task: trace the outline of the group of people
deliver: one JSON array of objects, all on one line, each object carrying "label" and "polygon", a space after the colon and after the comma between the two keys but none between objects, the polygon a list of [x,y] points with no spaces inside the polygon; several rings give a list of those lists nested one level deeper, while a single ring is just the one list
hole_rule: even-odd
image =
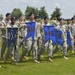
[{"label": "group of people", "polygon": [[[12,14],[8,13],[7,12],[6,17],[4,20],[2,15],[1,17],[0,15],[0,22],[1,38],[2,38],[1,43],[1,57],[0,59],[4,61],[5,64],[7,60],[10,56],[11,58],[14,62],[16,65],[18,62],[19,61],[23,61],[23,59],[28,59],[27,55],[30,55],[31,53],[33,61],[36,63],[40,63],[40,56],[44,54],[43,53],[47,50],[48,54],[48,61],[53,62],[52,58],[55,53],[59,50],[61,50],[64,59],[68,59],[67,54],[68,50],[71,50],[72,53],[75,53],[74,45],[75,39],[75,22],[74,18],[70,19],[68,19],[66,24],[64,24],[64,20],[61,18],[60,14],[56,15],[56,19],[52,21],[54,22],[52,24],[50,24],[50,20],[46,15],[44,18],[44,22],[42,23],[43,22],[39,20],[39,16],[35,16],[34,13],[30,13],[29,16],[30,17],[29,20],[26,21],[24,18],[25,17],[21,14],[20,13],[18,20],[15,16],[11,16],[11,15]],[[62,46],[58,44],[53,45],[51,38],[50,40],[48,40],[45,44],[44,31],[44,26],[50,26],[51,25],[51,26],[53,25],[56,30],[60,30],[62,33],[63,44]],[[6,46],[8,45],[7,28],[18,28],[17,36],[17,40],[16,45],[12,44],[11,43],[10,47]],[[34,42],[30,36],[26,41],[23,41],[27,34],[27,27],[26,22],[35,22],[36,26],[35,24],[35,31],[36,33],[35,32]],[[70,33],[71,43],[72,41],[72,46],[70,47],[67,43],[67,37],[66,39],[67,35],[66,32],[68,29]],[[22,52],[20,56],[18,54],[19,50],[22,50]]]}]

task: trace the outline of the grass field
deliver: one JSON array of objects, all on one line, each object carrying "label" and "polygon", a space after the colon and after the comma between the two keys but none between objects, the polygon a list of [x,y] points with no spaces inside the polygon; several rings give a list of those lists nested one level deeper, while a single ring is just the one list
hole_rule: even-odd
[{"label": "grass field", "polygon": [[14,65],[11,61],[11,60],[7,62],[9,63],[5,64],[4,65],[3,61],[0,61],[0,66],[1,64],[0,71],[0,75],[75,75],[75,54],[73,54],[69,52],[68,51],[68,55],[67,55],[69,59],[67,60],[65,60],[62,56],[61,52],[57,52],[59,53],[55,54],[53,58],[54,62],[48,62],[47,59],[47,53],[46,53],[42,56],[45,56],[41,58],[41,63],[39,64],[34,63],[31,59],[32,59],[30,55],[29,60],[24,60],[23,62],[19,62],[18,65]]},{"label": "grass field", "polygon": [[29,57],[29,60],[25,60],[22,62],[17,63],[20,65],[15,65],[11,62],[9,60],[7,64],[2,63],[4,62],[2,61],[0,61],[0,65],[2,66],[0,69],[0,75],[75,75],[75,55],[69,52],[68,54],[68,58],[70,59],[67,60],[63,59],[62,54],[59,52],[53,56],[55,57],[53,58],[54,62],[48,62],[47,60],[47,56],[48,55],[44,54],[44,57],[41,58],[41,63],[40,64],[34,63],[31,59],[31,57]]}]

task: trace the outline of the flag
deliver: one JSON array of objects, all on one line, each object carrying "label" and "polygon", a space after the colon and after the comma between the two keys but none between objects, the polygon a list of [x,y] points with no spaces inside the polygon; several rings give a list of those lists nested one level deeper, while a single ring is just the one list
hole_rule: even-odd
[{"label": "flag", "polygon": [[70,32],[69,31],[65,32],[67,33],[67,44],[70,46],[72,46],[72,44],[70,36]]},{"label": "flag", "polygon": [[55,34],[56,34],[54,26],[50,26],[50,33],[51,33],[50,38],[55,44],[56,42],[56,38]]},{"label": "flag", "polygon": [[25,38],[24,39],[25,42],[29,37],[32,37],[32,40],[34,40],[35,32],[35,27],[36,23],[34,22],[28,22],[26,23],[27,27],[27,34]]},{"label": "flag", "polygon": [[8,41],[8,46],[9,48],[11,44],[14,44],[15,46],[15,44],[17,40],[16,41],[17,37],[18,28],[7,28]]},{"label": "flag", "polygon": [[58,45],[59,43],[62,47],[63,43],[62,36],[62,32],[59,30],[55,30],[56,34],[56,41]]},{"label": "flag", "polygon": [[55,44],[56,42],[55,31],[54,26],[44,26],[44,33],[45,43],[49,40],[51,39]]}]

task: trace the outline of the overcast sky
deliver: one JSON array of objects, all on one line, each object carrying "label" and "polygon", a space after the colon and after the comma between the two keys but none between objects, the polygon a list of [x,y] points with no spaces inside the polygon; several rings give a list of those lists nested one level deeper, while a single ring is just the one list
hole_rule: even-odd
[{"label": "overcast sky", "polygon": [[24,13],[25,10],[27,6],[31,6],[41,8],[39,7],[45,6],[47,11],[49,15],[54,11],[55,7],[60,7],[61,9],[63,19],[64,18],[71,18],[75,13],[75,0],[0,0],[0,14],[1,14],[5,15],[7,12],[11,12],[13,9],[14,8],[21,8],[22,12]]}]

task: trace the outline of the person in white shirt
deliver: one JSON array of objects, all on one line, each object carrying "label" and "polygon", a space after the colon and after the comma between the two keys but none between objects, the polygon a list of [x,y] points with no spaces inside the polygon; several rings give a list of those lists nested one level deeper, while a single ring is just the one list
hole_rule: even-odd
[{"label": "person in white shirt", "polygon": [[75,19],[73,17],[71,20],[72,24],[71,22],[71,33],[73,37],[72,40],[72,53],[75,53]]},{"label": "person in white shirt", "polygon": [[6,17],[3,21],[2,19],[2,30],[1,28],[2,34],[2,40],[1,53],[1,59],[3,59],[3,56],[5,52],[7,46],[7,42],[6,31],[6,26],[11,23],[10,22],[11,14],[10,13],[6,13]]},{"label": "person in white shirt", "polygon": [[45,43],[44,34],[44,27],[43,26],[50,26],[49,22],[49,18],[46,16],[44,19],[44,24],[42,24],[42,41],[40,44],[42,45],[42,47],[39,52],[38,54],[38,58],[40,61],[40,55],[42,55],[45,51],[46,49],[48,52],[48,61],[53,62],[52,58],[51,60],[52,56],[53,49],[52,40],[51,39],[49,40]]},{"label": "person in white shirt", "polygon": [[67,38],[66,29],[66,25],[65,27],[64,22],[62,18],[61,18],[59,22],[60,22],[60,25],[56,26],[58,27],[55,27],[56,30],[60,30],[62,32],[62,36],[63,44],[62,46],[57,44],[56,43],[56,47],[53,51],[53,55],[55,53],[60,49],[62,52],[64,59],[69,59],[66,57],[67,51]]},{"label": "person in white shirt", "polygon": [[[24,46],[21,57],[20,56],[20,60],[23,60],[24,56],[28,55],[26,54],[29,53],[31,49],[32,51],[32,57],[34,62],[36,63],[40,63],[41,62],[37,61],[37,38],[36,34],[37,36],[36,31],[36,24],[35,27],[35,31],[34,42],[31,37],[29,38],[24,42],[23,42],[25,46]],[[29,16],[30,16],[30,20],[27,22],[35,22],[36,23],[34,19],[35,15],[34,17],[34,13],[30,13]]]},{"label": "person in white shirt", "polygon": [[[6,63],[7,59],[11,54],[12,51],[14,51],[14,63],[16,64],[18,62],[18,52],[16,48],[17,39],[16,40],[15,44],[11,44],[10,47],[9,46],[7,51],[4,57],[4,63]],[[17,28],[17,32],[15,36],[16,36],[16,38],[17,38],[17,33],[18,33],[18,26],[17,25],[15,25],[16,19],[15,17],[11,17],[11,23],[6,26],[8,28]],[[8,33],[7,34],[8,35]],[[7,36],[8,37],[8,36]],[[7,38],[8,39],[8,38]]]},{"label": "person in white shirt", "polygon": [[71,19],[67,19],[67,22],[66,27],[69,32],[70,32],[70,36],[72,44],[72,46],[70,46],[68,45],[67,51],[71,50],[69,51],[73,53],[75,52],[72,50],[74,48],[73,43],[74,38],[73,37],[72,32],[72,28]]}]

